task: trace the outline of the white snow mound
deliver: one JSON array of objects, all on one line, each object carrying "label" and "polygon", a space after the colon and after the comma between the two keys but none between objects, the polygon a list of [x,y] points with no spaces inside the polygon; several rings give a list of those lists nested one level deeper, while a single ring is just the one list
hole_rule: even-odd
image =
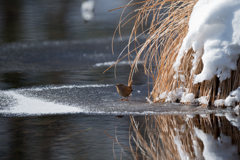
[{"label": "white snow mound", "polygon": [[179,52],[177,59],[174,65],[174,69],[177,73],[182,58],[187,51],[191,48],[196,52],[193,56],[194,58],[192,62],[193,66],[192,72],[196,67],[196,60],[200,57],[203,51],[202,60],[204,65],[203,69],[201,73],[195,76],[194,84],[202,82],[205,80],[211,80],[215,74],[217,75],[221,81],[222,81],[230,77],[231,70],[237,70],[237,61],[239,57],[240,51],[240,0],[199,0],[194,7],[190,18],[189,25],[189,30],[187,35],[184,40]]}]

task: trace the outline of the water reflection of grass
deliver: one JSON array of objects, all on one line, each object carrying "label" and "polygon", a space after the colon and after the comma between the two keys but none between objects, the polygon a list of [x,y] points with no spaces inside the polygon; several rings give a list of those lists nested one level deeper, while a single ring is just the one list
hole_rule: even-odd
[{"label": "water reflection of grass", "polygon": [[[196,159],[223,158],[227,158],[234,159],[239,158],[240,150],[240,132],[237,127],[232,125],[232,122],[228,120],[229,114],[232,116],[237,116],[232,113],[229,113],[224,116],[217,116],[213,114],[207,115],[180,116],[172,115],[146,116],[145,121],[146,122],[140,123],[133,117],[131,117],[131,123],[132,131],[133,135],[130,136],[131,140],[135,142],[136,148],[131,147],[133,157],[138,160],[140,156],[144,159]],[[237,115],[238,120],[240,118]]]},{"label": "water reflection of grass", "polygon": [[86,129],[85,130],[73,133],[57,139],[60,140],[65,140],[70,138],[74,138],[73,137],[82,133],[88,131],[92,129],[92,127]]}]

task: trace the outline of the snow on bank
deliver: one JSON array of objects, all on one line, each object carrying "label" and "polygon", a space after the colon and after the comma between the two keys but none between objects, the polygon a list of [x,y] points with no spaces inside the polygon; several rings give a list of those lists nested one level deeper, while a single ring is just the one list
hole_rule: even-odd
[{"label": "snow on bank", "polygon": [[[193,56],[191,73],[193,73],[197,67],[199,58],[201,58],[203,63],[203,69],[201,73],[197,75],[193,75],[194,77],[193,84],[201,83],[205,80],[211,80],[215,75],[219,78],[220,82],[227,79],[231,77],[231,71],[237,69],[237,60],[239,59],[240,51],[240,0],[199,0],[193,8],[188,25],[189,25],[188,33],[184,39],[176,60],[173,66],[176,73],[173,78],[180,78],[182,82],[185,82],[184,76],[178,74],[179,70],[179,66],[181,65],[181,60],[186,53],[192,48],[195,53],[191,56]],[[230,93],[226,99],[216,100],[214,103],[215,106],[220,106],[224,105],[229,106],[234,106],[236,102],[240,102],[240,87],[238,89]],[[206,96],[196,99],[194,94],[188,92],[188,88],[185,88],[185,92],[182,92],[180,101],[184,103],[193,103],[197,102],[204,105],[208,105],[209,97]],[[174,91],[166,91],[156,98],[155,100],[164,99],[168,102],[175,101]],[[219,89],[218,94],[221,92]]]},{"label": "snow on bank", "polygon": [[192,93],[188,93],[188,89],[181,87],[174,90],[173,90],[169,92],[166,91],[159,95],[159,97],[156,97],[156,101],[161,100],[163,100],[164,98],[164,102],[177,102],[175,101],[180,100],[180,102],[185,103],[191,104],[192,103],[197,103],[205,105],[209,104],[208,103],[208,98],[207,96],[203,96],[199,98],[195,99],[195,95]]},{"label": "snow on bank", "polygon": [[225,100],[223,99],[216,100],[214,103],[215,106],[224,106],[222,105],[229,106],[234,106],[235,101],[236,102],[239,102],[240,100],[240,87],[237,88],[237,89],[231,92],[230,93],[229,95]]},{"label": "snow on bank", "polygon": [[[208,96],[203,96],[199,98],[195,98],[195,95],[192,93],[188,93],[188,89],[184,89],[186,90],[185,92],[183,88],[178,88],[178,89],[168,92],[166,91],[161,94],[160,95],[160,96],[156,98],[156,101],[160,100],[165,99],[165,102],[174,102],[178,99],[179,101],[180,99],[182,103],[191,103],[189,104],[198,103],[204,105],[208,105]],[[240,101],[240,88],[239,86],[236,90],[232,91],[226,99],[219,99],[214,101],[214,106],[218,107],[221,106],[235,106],[236,101],[238,104]],[[239,105],[238,105],[233,109],[235,110],[239,110]]]},{"label": "snow on bank", "polygon": [[186,103],[192,103],[194,100],[195,95],[192,93],[186,93],[188,94],[184,94],[182,97],[181,102]]},{"label": "snow on bank", "polygon": [[177,89],[169,92],[166,91],[161,94],[160,95],[156,100],[158,101],[160,99],[165,99],[165,102],[176,102],[174,101],[179,100],[181,99],[184,92],[184,88],[181,87]]},{"label": "snow on bank", "polygon": [[202,61],[204,65],[203,69],[201,73],[195,76],[194,82],[195,84],[201,82],[205,80],[211,80],[215,74],[217,75],[221,81],[222,81],[230,77],[231,70],[236,70],[237,66],[237,61],[239,57],[240,51],[240,1],[236,0],[199,0],[194,7],[189,21],[189,30],[187,35],[184,40],[175,63],[174,66],[175,71],[177,72],[181,62],[181,59],[186,52],[191,48],[196,52],[193,56],[194,58],[192,62],[193,66],[192,72],[196,67],[196,62],[203,52]]},{"label": "snow on bank", "polygon": [[[198,103],[204,105],[208,105],[208,96],[203,96],[199,98],[195,98],[195,95],[192,93],[188,93],[188,89],[180,87],[180,88],[177,89],[169,92],[166,91],[159,95],[159,97],[156,97],[156,101],[165,99],[165,102],[175,102],[177,99],[182,101],[179,102],[193,104]],[[236,90],[232,91],[226,99],[219,99],[214,101],[214,106],[218,107],[221,106],[235,106],[236,101],[238,104],[240,101],[240,88],[239,86]],[[239,105],[238,105],[233,109],[235,110],[239,110]]]}]

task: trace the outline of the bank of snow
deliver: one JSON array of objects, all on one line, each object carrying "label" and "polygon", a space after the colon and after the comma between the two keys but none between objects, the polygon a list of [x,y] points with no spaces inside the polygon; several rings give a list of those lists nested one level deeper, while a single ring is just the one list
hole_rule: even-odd
[{"label": "bank of snow", "polygon": [[187,35],[184,39],[176,61],[173,68],[177,71],[179,66],[181,62],[180,61],[184,54],[191,48],[195,51],[193,62],[193,69],[195,69],[195,62],[203,52],[202,60],[204,65],[201,73],[195,77],[194,82],[195,83],[203,82],[205,80],[211,80],[215,74],[217,75],[221,81],[222,81],[230,77],[231,70],[235,70],[237,67],[237,61],[239,57],[240,51],[240,1],[234,0],[199,0],[194,7],[189,21],[189,30]]},{"label": "bank of snow", "polygon": [[[237,60],[239,59],[240,49],[240,1],[236,0],[199,0],[194,7],[189,21],[189,29],[187,35],[184,39],[176,60],[173,66],[174,70],[178,73],[181,62],[182,57],[186,54],[188,50],[192,48],[194,51],[192,63],[193,67],[192,66],[191,74],[197,67],[197,60],[201,57],[203,64],[203,69],[201,73],[194,76],[194,84],[200,83],[206,80],[211,80],[215,75],[219,78],[220,82],[227,79],[231,77],[231,70],[237,70]],[[187,92],[182,96],[182,102],[186,101],[187,102],[191,101],[192,102],[196,100]],[[238,95],[233,98],[229,98],[223,101],[227,104],[231,104],[235,101],[239,101]],[[203,98],[197,100],[203,103],[207,103],[207,99]],[[174,78],[180,76],[180,80],[182,75],[175,74]],[[237,95],[240,94],[238,91]]]}]

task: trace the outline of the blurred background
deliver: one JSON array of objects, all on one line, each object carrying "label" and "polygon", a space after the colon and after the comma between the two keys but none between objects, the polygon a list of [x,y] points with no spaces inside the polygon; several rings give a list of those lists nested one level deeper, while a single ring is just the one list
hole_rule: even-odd
[{"label": "blurred background", "polygon": [[[130,0],[70,0],[38,0],[34,1],[28,0],[0,0],[0,89],[6,89],[56,84],[56,85],[69,84],[88,84],[105,83],[103,84],[127,83],[128,76],[130,69],[129,64],[121,65],[117,69],[118,73],[116,81],[114,74],[113,68],[103,75],[102,72],[109,67],[112,62],[116,61],[119,54],[127,44],[129,36],[133,26],[134,20],[128,22],[121,30],[123,40],[119,40],[119,32],[117,31],[114,46],[115,55],[112,54],[111,44],[113,35],[119,23],[123,8],[108,12],[108,11],[128,4]],[[134,5],[126,8],[122,16],[124,17],[140,6]],[[135,76],[135,80],[134,85],[146,83],[146,79],[142,79],[144,72],[139,77]],[[138,2],[142,0],[133,0],[132,3]],[[129,18],[135,14],[134,12]]]},{"label": "blurred background", "polygon": [[[94,0],[96,1],[70,0],[0,0],[0,111],[11,109],[12,105],[18,104],[18,101],[9,94],[10,91],[18,92],[18,88],[26,88],[56,85],[65,85],[106,84],[127,83],[130,66],[127,63],[117,66],[117,80],[114,76],[114,67],[104,74],[102,72],[109,67],[109,64],[114,63],[122,50],[126,45],[132,28],[133,20],[122,28],[123,41],[119,40],[119,35],[116,35],[116,41],[114,49],[117,53],[113,56],[111,48],[112,37],[117,26],[123,9],[119,9],[108,13],[109,10],[129,4],[129,0]],[[117,158],[131,159],[131,155],[126,156],[122,155],[122,149],[116,142],[113,146],[113,140],[103,132],[105,132],[112,136],[117,135],[122,144],[128,146],[129,142],[129,117],[117,118],[113,115],[64,114],[56,115],[54,113],[49,115],[4,115],[0,113],[0,159],[96,159],[114,159],[114,151]],[[66,96],[64,105],[68,103],[75,94],[77,100],[82,101],[84,96],[71,90],[71,92],[60,92]],[[134,77],[134,85],[146,83],[143,73]],[[19,107],[20,112],[25,106],[31,107],[30,103],[33,98],[28,96],[28,100],[20,99],[25,105]],[[139,6],[135,5],[127,8],[123,17]],[[116,91],[113,85],[110,87],[116,97],[116,103],[119,96]],[[89,95],[90,100],[95,100],[98,94]],[[44,102],[49,101],[40,97],[36,97]],[[55,102],[49,104],[48,108],[51,109]],[[112,98],[112,94],[108,95]]]},{"label": "blurred background", "polygon": [[[121,83],[127,84],[130,68],[127,59],[123,59],[123,65],[119,64],[116,69],[117,78],[115,79],[113,67],[104,74],[102,72],[117,60],[118,56],[127,44],[133,25],[134,19],[122,28],[123,41],[119,39],[118,31],[114,45],[115,54],[113,56],[111,48],[112,37],[119,21],[123,8],[109,12],[108,11],[128,4],[130,0],[12,0],[0,0],[0,156],[1,160],[15,159],[19,160],[32,159],[49,159],[53,160],[66,159],[81,159],[86,160],[107,159],[133,159],[130,152],[124,147],[129,148],[129,136],[133,135],[130,129],[130,121],[128,112],[142,112],[146,109],[151,113],[157,109],[164,113],[182,114],[183,108],[173,104],[172,110],[167,106],[149,105],[145,98],[149,93],[147,82],[152,80],[144,74],[143,66],[139,65],[139,71],[133,76],[133,92],[129,102],[123,103],[117,100],[122,97],[117,94],[114,84]],[[220,122],[218,117],[205,115],[196,117],[197,127],[209,128],[208,133],[216,133],[219,137],[221,127],[218,123],[225,124],[235,137],[237,128],[233,129],[229,123],[236,124],[233,116],[229,115],[232,120],[226,124],[226,119]],[[190,130],[187,125],[194,116],[190,115],[185,117],[167,115],[165,120],[177,134],[184,129]],[[59,103],[66,106],[86,109],[86,113],[66,114],[60,114],[50,108]],[[154,128],[145,128],[147,126],[145,116],[134,116],[135,120],[139,123],[142,129],[137,132],[145,136],[145,130],[155,134]],[[30,108],[32,114],[11,114],[11,109],[16,107],[20,113],[24,108]],[[74,85],[81,86],[87,84],[111,84],[106,87],[86,87],[85,89],[74,87]],[[123,17],[140,6],[134,5],[126,8]],[[36,89],[37,94],[28,94],[23,88]],[[51,110],[51,114],[38,115],[38,108],[46,113]],[[149,118],[148,122],[153,121],[153,125],[149,123],[150,127],[158,123]],[[61,89],[55,90],[54,86],[66,86]],[[115,135],[121,144],[114,143]],[[132,3],[143,1],[141,0],[133,0]],[[176,130],[175,124],[182,127]],[[122,116],[116,117],[120,110]],[[214,124],[212,128],[205,124]],[[195,113],[200,108],[193,108]],[[7,115],[1,111],[9,111]],[[102,111],[96,114],[100,107]],[[175,123],[175,120],[181,122],[181,124]],[[215,113],[211,109],[208,113]],[[146,142],[150,141],[146,135]],[[109,111],[106,116],[104,111]],[[33,102],[45,102],[37,104]],[[70,106],[67,104],[79,104]],[[189,112],[189,108],[184,108]],[[45,89],[47,85],[49,90]],[[127,49],[123,54],[127,53]],[[186,125],[184,122],[186,117]],[[131,145],[135,148],[135,144]]]},{"label": "blurred background", "polygon": [[[98,37],[105,37],[112,36],[114,31],[118,24],[123,9],[119,9],[111,12],[107,11],[122,6],[129,4],[129,0],[123,0],[119,1],[115,0],[87,0],[89,1],[81,0],[50,0],[52,1],[44,0],[38,0],[34,1],[28,0],[0,0],[0,43],[16,42],[21,41],[34,41],[57,40],[79,40],[90,39]],[[131,22],[122,29],[123,34],[129,34],[133,23]],[[124,15],[125,15],[139,6],[138,5],[134,5],[127,8]],[[141,0],[134,0],[133,3],[139,1]]]}]

